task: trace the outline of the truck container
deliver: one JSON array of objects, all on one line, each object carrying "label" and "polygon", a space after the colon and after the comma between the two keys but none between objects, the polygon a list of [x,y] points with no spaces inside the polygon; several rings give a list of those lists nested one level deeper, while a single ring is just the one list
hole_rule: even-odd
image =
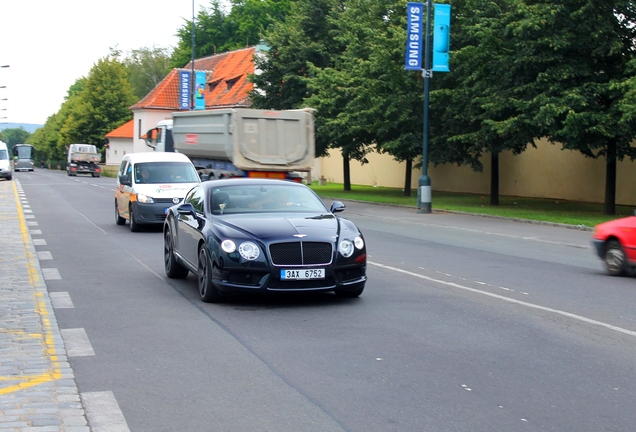
[{"label": "truck container", "polygon": [[247,177],[290,179],[297,181],[303,179],[298,172],[308,172],[312,169],[315,157],[315,147],[313,109],[291,110],[262,110],[241,108],[192,111],[172,113],[172,119],[160,121],[155,128],[148,131],[146,144],[158,151],[173,151],[184,154],[190,158],[202,178]]},{"label": "truck container", "polygon": [[101,161],[101,155],[95,145],[83,144],[70,144],[68,149],[67,164],[67,174],[70,176],[75,176],[78,174],[90,174],[94,177],[100,177],[101,173],[101,167],[99,164]]}]

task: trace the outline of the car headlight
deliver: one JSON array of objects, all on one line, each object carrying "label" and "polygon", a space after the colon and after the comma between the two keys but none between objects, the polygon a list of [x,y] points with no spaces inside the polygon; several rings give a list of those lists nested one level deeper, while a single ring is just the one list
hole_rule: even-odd
[{"label": "car headlight", "polygon": [[148,196],[144,194],[137,194],[137,201],[141,203],[150,204],[154,203],[154,202],[153,198]]},{"label": "car headlight", "polygon": [[255,243],[248,241],[242,243],[239,247],[239,252],[242,257],[247,260],[254,260],[259,257],[260,253],[260,249]]},{"label": "car headlight", "polygon": [[364,240],[359,236],[357,236],[354,240],[354,244],[357,249],[361,250],[364,246]]},{"label": "car headlight", "polygon": [[228,253],[232,253],[236,250],[236,246],[234,242],[231,240],[225,240],[221,243],[221,247],[224,252]]},{"label": "car headlight", "polygon": [[359,235],[353,241],[346,239],[342,240],[339,245],[338,249],[341,255],[345,257],[345,258],[349,258],[353,253],[355,249],[361,250],[364,246],[364,241]]},{"label": "car headlight", "polygon": [[347,239],[344,240],[339,243],[339,250],[340,254],[347,258],[351,256],[353,253],[354,249],[354,245],[352,241]]}]

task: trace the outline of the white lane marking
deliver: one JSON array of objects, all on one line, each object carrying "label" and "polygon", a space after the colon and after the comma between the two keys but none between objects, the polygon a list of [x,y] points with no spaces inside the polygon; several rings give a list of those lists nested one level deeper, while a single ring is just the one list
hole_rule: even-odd
[{"label": "white lane marking", "polygon": [[50,251],[37,251],[36,254],[37,254],[38,260],[51,260],[53,259],[52,255]]},{"label": "white lane marking", "polygon": [[130,430],[127,425],[126,421],[113,393],[109,391],[101,392],[85,392],[80,394],[85,410],[90,428],[92,432],[129,432]]},{"label": "white lane marking", "polygon": [[90,341],[83,327],[74,329],[62,329],[60,330],[68,356],[69,357],[89,356],[96,355],[90,343]]},{"label": "white lane marking", "polygon": [[44,279],[47,280],[60,280],[62,279],[60,274],[57,268],[43,268],[41,269]]},{"label": "white lane marking", "polygon": [[49,295],[52,305],[54,309],[70,308],[74,308],[71,298],[68,292],[50,292]]},{"label": "white lane marking", "polygon": [[39,230],[30,230],[30,234],[33,235],[41,235],[42,233],[42,231],[38,229]]},{"label": "white lane marking", "polygon": [[559,310],[530,303],[510,298],[500,295],[472,288],[455,283],[436,279],[409,271],[381,264],[367,261],[368,264],[414,277],[464,290],[491,297],[508,302],[547,312],[560,315],[586,323],[603,327],[613,331],[636,337],[636,332],[606,323],[587,318],[582,316]]},{"label": "white lane marking", "polygon": [[40,246],[47,245],[47,243],[45,239],[32,239],[33,244],[36,246]]},{"label": "white lane marking", "polygon": [[38,223],[35,221],[28,221],[26,222],[27,226],[38,226]]}]

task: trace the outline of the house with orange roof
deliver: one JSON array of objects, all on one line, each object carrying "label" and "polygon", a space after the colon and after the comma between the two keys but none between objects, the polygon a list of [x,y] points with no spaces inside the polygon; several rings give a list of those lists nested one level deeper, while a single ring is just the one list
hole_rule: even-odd
[{"label": "house with orange roof", "polygon": [[182,68],[175,68],[149,93],[138,102],[130,107],[133,112],[133,120],[108,133],[106,137],[109,141],[106,153],[106,164],[119,164],[126,153],[152,151],[145,143],[144,139],[147,131],[155,127],[160,120],[172,119],[172,113],[181,109],[181,96],[180,73],[186,71],[204,72],[206,77],[203,94],[205,109],[237,108],[250,106],[248,94],[253,88],[253,84],[248,80],[248,74],[254,73],[254,56],[268,48],[263,45],[232,51],[194,60],[194,66],[190,62]]},{"label": "house with orange roof", "polygon": [[130,149],[134,135],[134,121],[130,120],[121,126],[108,133],[105,137],[108,141],[108,144],[106,144],[105,157],[107,164],[119,164],[126,153],[131,151]]}]

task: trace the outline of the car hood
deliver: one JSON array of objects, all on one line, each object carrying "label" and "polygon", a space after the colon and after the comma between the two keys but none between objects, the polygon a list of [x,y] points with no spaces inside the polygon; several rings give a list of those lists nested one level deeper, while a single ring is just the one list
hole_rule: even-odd
[{"label": "car hood", "polygon": [[327,213],[316,215],[263,215],[263,214],[244,216],[231,216],[221,221],[222,225],[239,231],[247,235],[266,241],[278,240],[287,238],[291,240],[296,239],[295,235],[305,235],[302,239],[306,241],[325,241],[334,242],[337,238],[339,232],[340,226],[339,220],[334,215]]},{"label": "car hood", "polygon": [[616,233],[620,231],[624,232],[636,230],[636,216],[630,216],[602,223],[595,226],[594,231],[595,235],[603,234],[609,231]]}]

